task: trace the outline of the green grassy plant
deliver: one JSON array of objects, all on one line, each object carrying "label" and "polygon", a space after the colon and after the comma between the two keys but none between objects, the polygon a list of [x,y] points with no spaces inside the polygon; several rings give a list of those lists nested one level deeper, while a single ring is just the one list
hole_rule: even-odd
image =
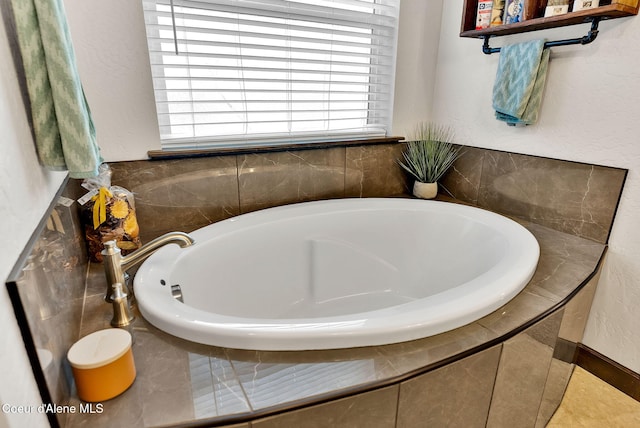
[{"label": "green grassy plant", "polygon": [[424,183],[434,183],[438,181],[461,155],[460,149],[449,142],[453,139],[453,132],[449,127],[427,123],[421,123],[416,128],[415,135],[412,140],[407,142],[407,146],[403,154],[403,159],[399,161],[399,165],[415,178],[418,181]]}]

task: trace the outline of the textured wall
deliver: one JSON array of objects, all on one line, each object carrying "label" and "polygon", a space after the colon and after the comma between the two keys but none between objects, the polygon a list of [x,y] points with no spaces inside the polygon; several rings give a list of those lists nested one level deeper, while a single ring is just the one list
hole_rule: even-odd
[{"label": "textured wall", "polygon": [[[640,276],[640,230],[637,226],[637,213],[640,206],[640,179],[637,168],[640,163],[640,147],[638,140],[640,125],[637,119],[637,102],[640,91],[640,45],[636,42],[640,36],[640,18],[634,17],[602,22],[597,40],[591,45],[553,48],[539,124],[525,128],[513,128],[495,120],[491,107],[491,93],[499,55],[484,56],[481,52],[481,40],[458,38],[462,8],[462,1],[444,2],[433,111],[439,120],[453,124],[461,144],[630,169],[610,240],[610,248],[588,324],[584,343],[635,371],[640,373],[640,338],[637,327],[637,314],[640,309],[640,288],[636,279]],[[506,42],[544,37],[552,39],[583,36],[588,29],[588,24],[554,30],[493,39],[492,45],[500,46]]]},{"label": "textured wall", "polygon": [[103,1],[99,0],[79,1],[64,0],[80,73],[88,102],[91,108],[103,156],[107,161],[139,159],[145,158],[148,150],[159,149],[159,134],[158,130],[141,1],[121,0]]},{"label": "textured wall", "polygon": [[[0,160],[0,234],[2,245],[2,256],[0,260],[0,278],[4,282],[25,245],[63,180],[66,174],[45,172],[38,164],[26,113],[20,92],[17,74],[11,61],[13,38],[7,34],[11,26],[6,22],[8,1],[2,0],[0,4],[0,59],[0,113],[0,138],[2,149]],[[8,403],[16,405],[37,405],[41,402],[5,286],[0,288],[0,364],[2,368],[2,381],[0,385],[0,404]],[[48,426],[45,415],[35,413],[28,415],[0,414],[0,426],[22,427],[27,426]]]},{"label": "textured wall", "polygon": [[440,30],[440,17],[442,9],[442,0],[401,0],[400,25],[398,36],[398,44],[392,132],[395,135],[410,136],[417,122],[430,120],[432,116],[432,103],[434,88],[433,83],[435,76],[437,64],[436,60]]}]

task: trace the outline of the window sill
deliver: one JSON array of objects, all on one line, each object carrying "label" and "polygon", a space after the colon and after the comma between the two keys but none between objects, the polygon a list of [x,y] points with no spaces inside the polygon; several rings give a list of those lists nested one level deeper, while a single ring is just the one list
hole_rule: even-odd
[{"label": "window sill", "polygon": [[148,155],[151,160],[160,160],[204,157],[213,156],[275,152],[288,151],[294,151],[315,149],[383,144],[394,144],[403,141],[405,137],[397,136],[392,137],[374,138],[367,139],[343,141],[300,144],[286,144],[270,146],[254,147],[214,148],[199,150],[174,150],[170,151],[158,150],[147,151]]}]

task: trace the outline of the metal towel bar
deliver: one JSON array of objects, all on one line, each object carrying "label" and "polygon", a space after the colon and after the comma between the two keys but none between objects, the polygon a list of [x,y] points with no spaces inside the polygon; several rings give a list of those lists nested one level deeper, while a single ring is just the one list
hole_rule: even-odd
[{"label": "metal towel bar", "polygon": [[[569,39],[546,42],[544,46],[546,48],[550,47],[571,45],[580,44],[584,45],[593,42],[596,38],[598,34],[598,26],[600,21],[600,17],[594,17],[591,23],[591,28],[586,35],[580,38]],[[500,52],[501,48],[491,48],[489,45],[489,38],[492,36],[484,36],[484,42],[482,48],[483,53],[487,54],[487,55]]]}]

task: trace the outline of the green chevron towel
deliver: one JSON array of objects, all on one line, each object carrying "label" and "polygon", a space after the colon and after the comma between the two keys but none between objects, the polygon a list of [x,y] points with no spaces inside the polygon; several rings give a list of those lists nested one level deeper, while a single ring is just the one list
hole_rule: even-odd
[{"label": "green chevron towel", "polygon": [[68,170],[72,178],[85,178],[97,175],[98,166],[102,162],[91,116],[81,85],[62,0],[12,0],[12,6],[30,101],[32,118],[38,156],[41,163],[46,167],[57,170]]},{"label": "green chevron towel", "polygon": [[493,90],[493,106],[497,119],[506,122],[510,125],[529,125],[537,122],[548,68],[550,50],[544,48],[545,40],[535,40],[527,42],[505,46],[501,48],[497,72]]}]

